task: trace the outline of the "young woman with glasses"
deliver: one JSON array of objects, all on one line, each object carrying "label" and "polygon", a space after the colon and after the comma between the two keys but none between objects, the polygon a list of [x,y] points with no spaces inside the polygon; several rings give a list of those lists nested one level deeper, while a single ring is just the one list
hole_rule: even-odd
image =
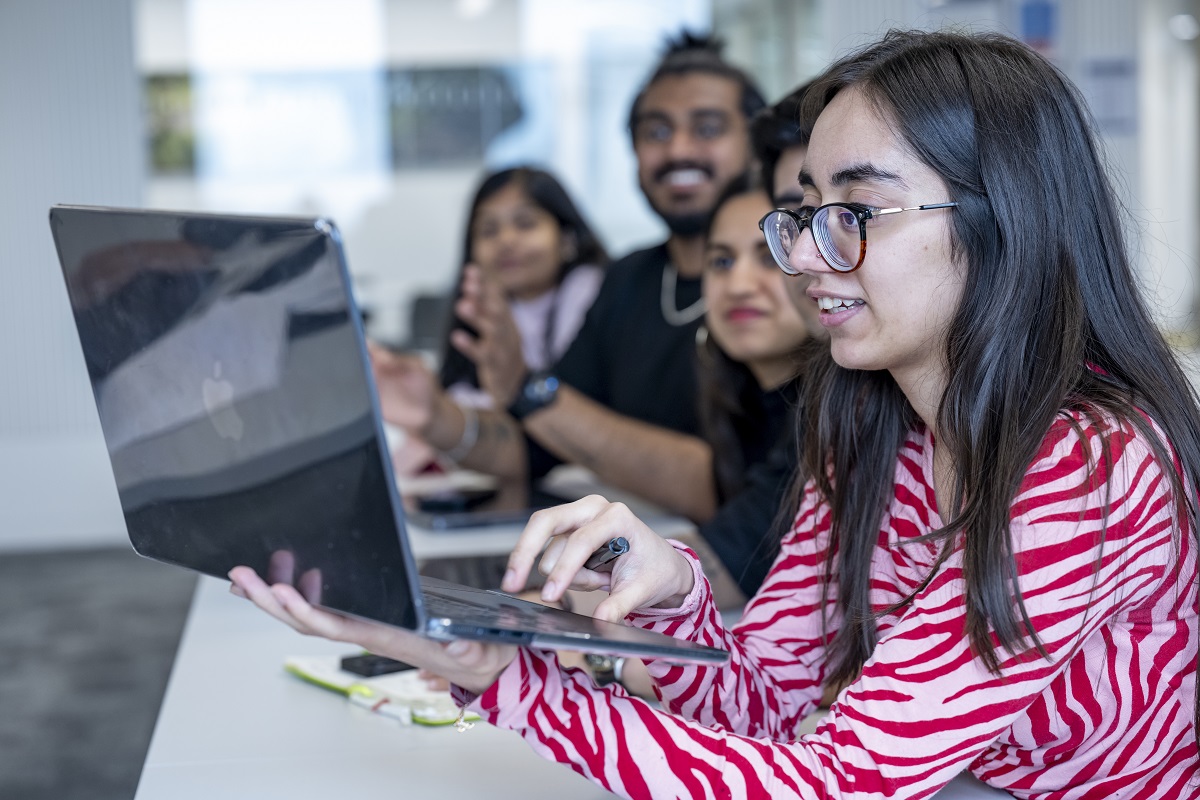
[{"label": "young woman with glasses", "polygon": [[794,302],[786,284],[794,279],[781,273],[756,226],[758,216],[772,208],[771,199],[763,189],[738,186],[719,202],[705,240],[703,292],[707,307],[705,331],[700,343],[701,418],[705,437],[714,447],[715,481],[719,500],[726,501],[745,486],[746,468],[763,460],[778,440],[791,438],[789,418],[794,415],[804,361],[824,347],[825,334],[819,321],[817,305],[807,298]]},{"label": "young woman with glasses", "polygon": [[[242,567],[232,573],[239,591],[293,626],[436,667],[489,722],[517,731],[537,750],[625,797],[929,797],[963,770],[1017,796],[1033,798],[1200,798],[1197,737],[1197,496],[1200,479],[1200,420],[1195,393],[1153,323],[1127,255],[1121,217],[1079,94],[1049,62],[1025,46],[1001,36],[898,32],[834,65],[809,93],[815,125],[802,172],[803,208],[763,223],[785,270],[808,276],[832,350],[806,384],[806,443],[794,525],[765,584],[733,628],[723,627],[692,556],[655,536],[625,511],[593,497],[534,517],[510,563],[508,589],[520,586],[544,543],[547,599],[568,587],[612,586],[597,615],[728,648],[731,661],[720,668],[648,664],[669,714],[559,667],[551,654],[461,642],[444,645],[315,611],[289,586],[268,587]],[[618,531],[631,545],[607,576],[580,569],[589,552]],[[797,733],[824,687],[852,677],[815,733]]]}]

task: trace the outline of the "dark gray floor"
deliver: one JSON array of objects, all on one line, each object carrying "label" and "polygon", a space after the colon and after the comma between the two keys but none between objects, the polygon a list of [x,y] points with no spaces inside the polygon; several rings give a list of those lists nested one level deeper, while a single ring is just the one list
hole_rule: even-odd
[{"label": "dark gray floor", "polygon": [[191,573],[138,557],[128,549],[18,554],[0,553],[0,800],[127,800],[133,796],[196,579]]}]

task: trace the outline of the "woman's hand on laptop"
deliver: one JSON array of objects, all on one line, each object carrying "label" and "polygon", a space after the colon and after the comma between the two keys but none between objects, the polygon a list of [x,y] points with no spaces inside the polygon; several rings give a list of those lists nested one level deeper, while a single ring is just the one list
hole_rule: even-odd
[{"label": "woman's hand on laptop", "polygon": [[238,566],[229,573],[233,593],[250,600],[261,609],[301,633],[356,645],[372,653],[389,657],[414,665],[446,678],[453,683],[477,694],[485,691],[516,656],[517,647],[509,645],[497,645],[461,640],[444,643],[435,641],[395,627],[334,614],[310,605],[295,587],[285,583],[269,586],[250,567]]},{"label": "woman's hand on laptop", "polygon": [[[536,512],[530,519],[510,557],[502,585],[505,591],[514,592],[523,590],[536,558],[545,549],[537,568],[548,577],[541,595],[546,602],[559,601],[567,589],[585,590],[606,589],[610,595],[596,607],[593,617],[617,623],[635,609],[656,606],[670,608],[679,606],[694,587],[694,575],[691,564],[683,554],[642,522],[622,503],[611,503],[602,497],[593,495],[571,503]],[[593,571],[582,566],[596,550],[619,536],[628,541],[628,551],[611,562],[611,571]]]}]

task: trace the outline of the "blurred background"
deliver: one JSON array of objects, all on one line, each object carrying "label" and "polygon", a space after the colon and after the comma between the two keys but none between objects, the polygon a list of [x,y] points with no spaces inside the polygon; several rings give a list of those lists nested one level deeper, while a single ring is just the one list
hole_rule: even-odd
[{"label": "blurred background", "polygon": [[1000,29],[1022,38],[1058,63],[1081,87],[1100,126],[1118,190],[1132,213],[1137,262],[1166,334],[1184,349],[1194,345],[1199,211],[1198,0],[419,0],[0,0],[0,394],[0,551],[124,544],[123,528],[45,217],[50,204],[62,202],[259,213],[329,215],[344,232],[351,271],[373,335],[392,343],[420,342],[425,323],[410,313],[417,296],[445,294],[456,268],[468,198],[483,170],[529,161],[559,174],[616,255],[664,235],[638,191],[625,123],[630,102],[668,36],[683,28],[714,32],[728,41],[727,54],[756,77],[772,103],[835,57],[892,27]]},{"label": "blurred background", "polygon": [[50,235],[46,212],[54,202],[331,217],[343,231],[353,279],[374,336],[393,344],[427,345],[432,323],[413,308],[452,289],[469,195],[484,171],[526,162],[558,173],[615,256],[664,237],[638,189],[626,125],[629,104],[670,34],[713,31],[728,42],[727,55],[755,76],[771,103],[819,72],[830,60],[894,27],[998,29],[1019,37],[1054,60],[1083,90],[1099,126],[1117,193],[1128,208],[1136,265],[1166,337],[1191,359],[1197,351],[1197,273],[1200,244],[1199,0],[0,0],[0,799],[132,797],[195,580],[191,573],[138,559],[129,546]]}]

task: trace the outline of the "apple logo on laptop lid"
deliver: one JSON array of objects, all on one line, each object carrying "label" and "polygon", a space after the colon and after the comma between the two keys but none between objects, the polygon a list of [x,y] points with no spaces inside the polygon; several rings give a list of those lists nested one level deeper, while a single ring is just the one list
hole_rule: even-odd
[{"label": "apple logo on laptop lid", "polygon": [[205,410],[216,431],[221,438],[240,441],[244,432],[244,422],[234,406],[234,388],[231,382],[222,377],[222,361],[216,360],[213,366],[213,375],[204,379],[202,386],[202,399]]}]

